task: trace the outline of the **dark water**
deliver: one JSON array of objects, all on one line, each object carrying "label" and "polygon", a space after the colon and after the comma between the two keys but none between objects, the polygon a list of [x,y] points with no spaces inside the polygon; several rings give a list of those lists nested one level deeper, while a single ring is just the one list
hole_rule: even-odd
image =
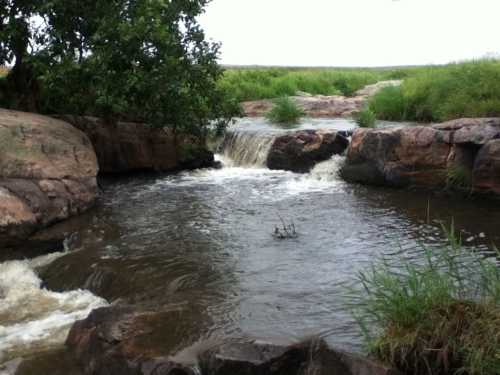
[{"label": "dark water", "polygon": [[[332,344],[352,350],[362,350],[360,333],[345,305],[346,286],[352,285],[357,271],[365,268],[383,254],[399,254],[412,257],[419,255],[419,242],[437,246],[444,241],[440,222],[448,224],[453,219],[456,228],[463,231],[464,243],[488,252],[492,243],[500,243],[500,204],[496,202],[453,197],[442,194],[403,191],[350,185],[340,180],[336,173],[343,160],[340,156],[319,165],[307,176],[257,167],[240,167],[226,155],[226,168],[183,173],[179,175],[125,179],[104,182],[104,192],[100,205],[93,211],[65,225],[80,234],[72,252],[39,269],[47,286],[64,294],[79,288],[90,288],[109,302],[119,301],[152,307],[177,305],[183,308],[182,319],[192,327],[179,347],[187,346],[201,338],[243,336],[276,341],[302,337],[327,330],[332,332],[328,339]],[[280,224],[280,216],[287,222],[293,221],[299,234],[296,239],[276,240],[272,235],[275,226]]]}]

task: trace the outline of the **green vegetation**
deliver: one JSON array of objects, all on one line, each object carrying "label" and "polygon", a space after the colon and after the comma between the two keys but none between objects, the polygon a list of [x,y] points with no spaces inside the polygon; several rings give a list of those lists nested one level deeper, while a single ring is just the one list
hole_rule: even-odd
[{"label": "green vegetation", "polygon": [[403,266],[394,266],[387,260],[381,260],[368,271],[360,273],[358,279],[364,291],[358,291],[352,296],[356,315],[366,335],[371,350],[382,360],[401,370],[404,374],[425,375],[466,374],[471,375],[495,375],[500,373],[500,269],[494,260],[487,259],[469,249],[462,247],[460,240],[452,230],[449,234],[449,243],[445,248],[431,250],[423,246],[423,255],[421,259],[402,261]]},{"label": "green vegetation", "polygon": [[266,116],[268,120],[276,124],[287,125],[291,125],[296,124],[301,120],[299,119],[305,115],[305,113],[293,100],[288,97],[284,96],[275,100],[274,105],[272,109]]},{"label": "green vegetation", "polygon": [[469,192],[472,190],[472,178],[473,178],[471,170],[462,166],[453,166],[448,169],[447,174],[447,188],[453,190],[459,190]]},{"label": "green vegetation", "polygon": [[7,76],[8,72],[9,72],[8,68],[1,66],[0,67],[0,79],[6,76]]},{"label": "green vegetation", "polygon": [[407,71],[407,76],[401,88],[386,88],[372,98],[369,108],[374,111],[379,119],[396,120],[403,120],[427,122],[439,122],[462,117],[487,117],[500,116],[500,60],[482,60],[438,67],[422,67]]},{"label": "green vegetation", "polygon": [[392,70],[374,69],[337,69],[319,68],[315,69],[299,68],[244,68],[240,69],[230,69],[226,71],[219,85],[240,102],[253,100],[278,98],[284,96],[293,96],[300,91],[315,95],[342,95],[351,96],[358,90],[369,84],[375,83],[381,80],[394,78]]},{"label": "green vegetation", "polygon": [[[217,63],[219,45],[207,41],[197,20],[209,0],[177,0],[173,1],[155,0],[127,0],[82,2],[75,0],[34,1],[0,1],[0,65],[14,64],[6,79],[0,82],[0,105],[10,108],[45,113],[64,113],[97,115],[113,121],[125,119],[160,126],[166,126],[196,134],[203,133],[213,120],[226,120],[237,112],[238,107],[217,84],[224,71]],[[30,21],[36,17],[45,20],[42,28]]]},{"label": "green vegetation", "polygon": [[375,126],[376,118],[376,116],[374,112],[368,108],[366,108],[363,110],[355,114],[355,120],[359,127],[366,128],[371,128]]}]

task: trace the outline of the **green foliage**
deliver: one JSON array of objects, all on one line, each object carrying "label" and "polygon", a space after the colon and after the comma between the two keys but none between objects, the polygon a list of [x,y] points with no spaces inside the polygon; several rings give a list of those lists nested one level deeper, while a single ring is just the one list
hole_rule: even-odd
[{"label": "green foliage", "polygon": [[268,120],[274,123],[284,125],[291,125],[295,124],[299,122],[301,117],[305,115],[304,111],[291,99],[285,96],[275,100],[274,105],[272,109],[267,115]]},{"label": "green foliage", "polygon": [[352,300],[356,315],[365,333],[371,349],[380,359],[389,363],[406,374],[424,374],[433,375],[462,373],[472,375],[494,375],[500,373],[500,269],[494,259],[486,259],[474,252],[461,246],[460,240],[453,231],[448,233],[449,245],[440,249],[431,250],[423,246],[422,259],[399,259],[399,266],[391,264],[387,259],[380,260],[369,271],[360,273],[358,279],[364,290],[354,293]]},{"label": "green foliage", "polygon": [[365,109],[355,114],[355,120],[359,127],[366,128],[373,128],[375,125],[376,120],[376,116],[375,113],[368,108],[365,108]]},{"label": "green foliage", "polygon": [[382,120],[395,121],[401,120],[406,118],[407,106],[407,101],[402,92],[402,88],[399,86],[391,86],[383,89],[370,99],[369,106],[370,110],[375,113],[377,118]]},{"label": "green foliage", "polygon": [[370,108],[376,112],[379,118],[394,120],[404,120],[428,122],[439,122],[462,117],[487,117],[500,116],[500,60],[481,60],[438,67],[421,67],[406,71],[407,76],[399,92],[393,88],[383,90],[372,98]]},{"label": "green foliage", "polygon": [[231,69],[226,71],[220,85],[239,101],[243,101],[278,98],[284,96],[294,96],[299,91],[315,95],[344,95],[351,96],[358,90],[369,84],[385,79],[389,75],[390,71],[370,69],[325,69],[319,68],[315,69],[289,68],[244,68],[242,69]]},{"label": "green foliage", "polygon": [[447,188],[449,189],[467,191],[471,192],[472,186],[472,178],[473,178],[471,170],[465,167],[461,166],[453,166],[447,169]]},{"label": "green foliage", "polygon": [[[11,73],[11,91],[20,95],[23,90],[37,93],[36,106],[41,112],[56,113],[92,114],[114,120],[122,119],[145,122],[152,125],[167,126],[192,133],[203,133],[211,122],[217,120],[224,122],[238,111],[238,103],[230,98],[217,84],[223,73],[217,62],[219,44],[207,42],[197,20],[209,0],[128,0],[83,2],[75,0],[57,0],[48,2],[4,0],[4,9],[0,10],[0,21],[9,27],[0,28],[7,41],[3,42],[0,63],[16,63]],[[37,28],[28,22],[34,15],[45,20],[43,27]],[[18,87],[19,77],[28,82],[37,82],[37,91],[31,87]],[[26,44],[10,42],[27,38],[35,42],[36,48],[28,49]],[[10,100],[11,106],[23,109],[23,101]],[[9,25],[17,22],[20,26],[16,28]],[[12,21],[12,13],[16,14],[16,21]]]}]

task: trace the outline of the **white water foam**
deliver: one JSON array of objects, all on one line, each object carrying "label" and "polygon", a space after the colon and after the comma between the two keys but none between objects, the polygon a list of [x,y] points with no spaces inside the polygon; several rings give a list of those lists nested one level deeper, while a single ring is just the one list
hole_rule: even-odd
[{"label": "white water foam", "polygon": [[70,327],[74,321],[85,318],[93,309],[104,306],[107,302],[87,291],[79,290],[61,293],[52,292],[41,287],[42,282],[36,272],[36,268],[44,266],[58,258],[65,255],[65,253],[55,253],[30,260],[20,261],[10,261],[0,264],[0,363],[35,351],[48,349],[63,343]]}]

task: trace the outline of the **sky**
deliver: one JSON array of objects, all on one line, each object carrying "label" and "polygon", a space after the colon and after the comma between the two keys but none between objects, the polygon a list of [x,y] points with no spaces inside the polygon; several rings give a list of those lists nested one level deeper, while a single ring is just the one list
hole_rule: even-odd
[{"label": "sky", "polygon": [[327,66],[385,66],[439,64],[485,57],[500,57],[500,0],[212,0],[200,20],[209,38],[222,43],[220,63],[231,65]]}]

